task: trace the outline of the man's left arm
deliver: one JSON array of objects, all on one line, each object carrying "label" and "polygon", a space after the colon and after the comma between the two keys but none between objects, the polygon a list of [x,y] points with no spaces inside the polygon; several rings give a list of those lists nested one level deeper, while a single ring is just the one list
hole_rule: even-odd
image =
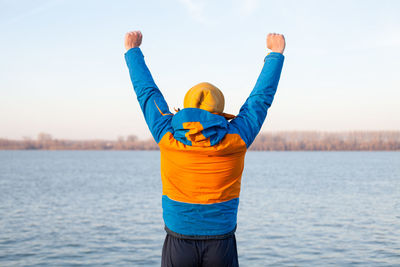
[{"label": "man's left arm", "polygon": [[165,116],[172,117],[172,113],[170,112],[167,104],[162,94],[155,83],[149,70],[145,63],[143,55],[139,47],[142,39],[142,34],[138,31],[127,33],[125,37],[125,46],[127,50],[125,54],[125,58],[129,71],[132,83],[139,103],[144,115],[147,124],[153,136],[157,143],[159,142],[165,130],[168,125],[169,119],[164,117]]}]

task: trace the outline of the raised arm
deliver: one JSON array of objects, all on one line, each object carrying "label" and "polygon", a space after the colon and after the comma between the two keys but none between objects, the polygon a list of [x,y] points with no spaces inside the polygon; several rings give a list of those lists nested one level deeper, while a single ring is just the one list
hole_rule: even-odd
[{"label": "raised arm", "polygon": [[254,88],[244,104],[241,108],[237,117],[230,122],[232,126],[236,128],[248,147],[250,146],[259,132],[266,117],[267,112],[273,101],[277,88],[284,60],[283,52],[285,48],[285,40],[283,35],[279,34],[268,34],[267,39],[267,47],[273,51],[266,56],[263,68]]},{"label": "raised arm", "polygon": [[157,143],[161,140],[160,139],[168,126],[172,115],[164,98],[154,81],[150,72],[145,63],[143,55],[139,47],[142,41],[142,33],[139,31],[134,31],[132,32],[128,32],[125,37],[125,47],[127,51],[125,54],[125,58],[129,71],[132,83],[147,124],[153,136]]}]

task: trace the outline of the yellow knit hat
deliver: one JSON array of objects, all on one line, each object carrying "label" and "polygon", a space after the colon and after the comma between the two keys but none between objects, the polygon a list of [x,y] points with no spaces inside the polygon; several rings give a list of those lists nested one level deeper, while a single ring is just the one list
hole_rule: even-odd
[{"label": "yellow knit hat", "polygon": [[224,105],[225,103],[223,94],[218,88],[211,84],[206,82],[203,82],[196,85],[189,90],[186,94],[184,100],[184,108],[199,108],[208,111],[212,113],[222,113],[224,109]]},{"label": "yellow knit hat", "polygon": [[237,117],[231,114],[223,113],[224,107],[225,102],[223,93],[219,89],[213,85],[207,82],[203,82],[196,85],[189,90],[186,94],[184,100],[184,108],[199,108],[224,117],[228,120],[230,120]]}]

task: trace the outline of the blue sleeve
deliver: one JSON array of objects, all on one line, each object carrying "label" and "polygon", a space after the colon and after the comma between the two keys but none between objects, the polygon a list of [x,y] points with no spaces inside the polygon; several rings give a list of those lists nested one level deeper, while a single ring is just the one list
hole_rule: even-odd
[{"label": "blue sleeve", "polygon": [[280,53],[272,52],[266,56],[263,68],[254,88],[244,104],[241,108],[237,117],[229,123],[235,128],[248,147],[250,146],[259,132],[267,115],[267,112],[273,101],[274,96],[276,92],[284,60],[284,56]]},{"label": "blue sleeve", "polygon": [[155,83],[148,68],[145,63],[143,55],[139,47],[128,50],[125,54],[125,58],[129,71],[131,80],[139,103],[144,115],[147,124],[157,144],[170,126],[170,122],[173,114],[169,110],[168,106],[162,94]]}]

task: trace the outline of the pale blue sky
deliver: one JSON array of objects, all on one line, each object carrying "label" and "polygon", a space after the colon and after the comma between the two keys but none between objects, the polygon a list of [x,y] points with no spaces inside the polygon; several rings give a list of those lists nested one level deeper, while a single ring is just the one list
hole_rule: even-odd
[{"label": "pale blue sky", "polygon": [[36,137],[39,132],[47,132],[58,138],[107,138],[114,139],[121,135],[135,134],[142,138],[150,137],[131,85],[124,59],[123,39],[125,32],[138,29],[144,33],[142,48],[148,65],[171,110],[175,107],[181,107],[185,92],[192,86],[203,81],[212,82],[224,92],[227,112],[236,114],[254,85],[267,53],[265,39],[267,32],[279,32],[285,35],[287,43],[285,63],[277,94],[262,131],[293,130],[313,130],[332,131],[355,130],[400,130],[400,1],[258,1],[254,0],[232,1],[182,0],[160,1],[78,1],[0,0],[0,137],[20,139],[24,136]]}]

